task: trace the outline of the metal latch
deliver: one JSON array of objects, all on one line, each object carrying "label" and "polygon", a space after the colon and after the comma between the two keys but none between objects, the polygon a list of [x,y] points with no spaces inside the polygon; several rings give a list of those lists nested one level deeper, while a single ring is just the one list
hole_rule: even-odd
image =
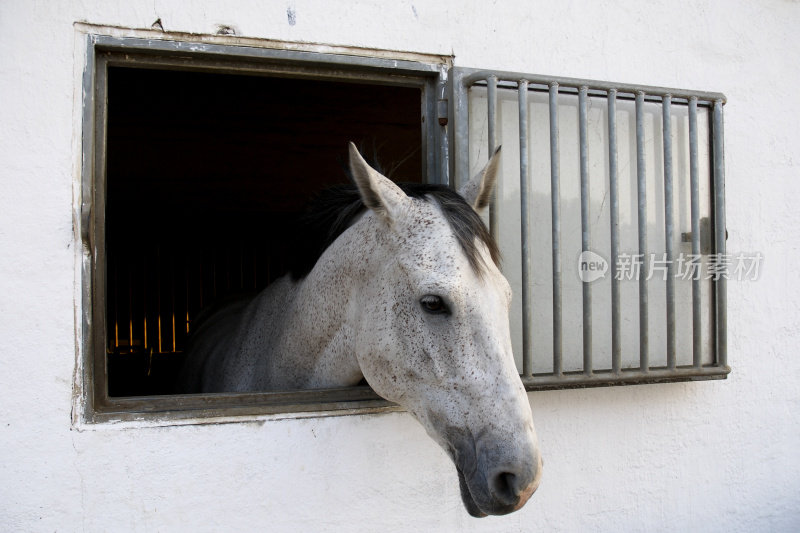
[{"label": "metal latch", "polygon": [[[711,233],[711,225],[709,217],[704,217],[699,220],[700,232],[700,250],[701,254],[706,255],[711,254],[713,245]],[[681,232],[681,242],[691,243],[692,239],[692,232]],[[728,235],[727,228],[724,236],[727,241]]]}]

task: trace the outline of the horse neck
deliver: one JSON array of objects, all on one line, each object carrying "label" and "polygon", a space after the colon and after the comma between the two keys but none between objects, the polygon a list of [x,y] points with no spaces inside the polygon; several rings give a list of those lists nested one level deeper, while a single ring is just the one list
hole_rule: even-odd
[{"label": "horse neck", "polygon": [[273,371],[277,374],[292,373],[298,387],[325,387],[346,386],[358,383],[363,377],[356,361],[354,346],[358,301],[377,268],[386,261],[386,239],[374,215],[368,212],[345,232],[324,252],[311,272],[296,285],[287,318],[287,324],[283,329],[281,347],[277,356],[283,359]]}]

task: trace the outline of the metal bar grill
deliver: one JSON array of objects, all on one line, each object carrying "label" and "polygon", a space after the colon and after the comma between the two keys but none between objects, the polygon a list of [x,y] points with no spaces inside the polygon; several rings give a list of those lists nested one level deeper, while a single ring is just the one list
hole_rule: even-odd
[{"label": "metal bar grill", "polygon": [[[230,249],[222,250],[216,247],[212,251],[202,250],[195,253],[163,249],[158,245],[150,252],[134,258],[128,254],[111,254],[109,258],[110,269],[113,273],[113,290],[109,297],[108,320],[114,331],[108,340],[107,353],[120,355],[129,353],[182,354],[191,329],[191,323],[207,302],[232,295],[253,292],[261,289],[271,281],[270,268],[276,260],[266,248],[256,246],[246,251],[244,243],[237,243]],[[221,275],[227,280],[226,284],[209,284],[208,273],[216,280]],[[156,331],[150,331],[150,325],[156,323]],[[119,287],[127,288],[120,292]]]},{"label": "metal bar grill", "polygon": [[[713,214],[713,253],[722,258],[725,253],[724,175],[722,113],[725,97],[716,93],[458,68],[453,70],[455,178],[459,183],[468,178],[470,89],[485,87],[487,99],[489,154],[495,148],[502,126],[498,122],[498,110],[506,92],[515,91],[518,109],[522,311],[522,378],[528,389],[723,378],[729,372],[726,356],[726,289],[724,275],[706,283],[698,275],[691,278],[690,294],[692,314],[690,327],[676,319],[684,302],[678,298],[676,286],[678,251],[678,214],[688,212],[692,257],[711,253],[702,242],[701,195],[708,193],[707,207]],[[570,114],[560,118],[560,108],[577,105],[577,179],[580,184],[580,251],[591,252],[594,234],[605,232],[596,226],[603,209],[607,210],[611,279],[598,302],[608,301],[610,313],[594,316],[593,294],[599,289],[584,280],[581,284],[582,368],[566,367],[575,345],[565,329],[575,323],[563,305],[571,304],[561,270],[569,236],[562,232],[573,227],[562,208],[562,185],[573,178],[571,162],[565,166],[560,144],[575,142],[560,129],[560,121],[570,120]],[[549,193],[552,276],[552,371],[534,373],[549,356],[534,349],[544,344],[534,338],[532,288],[535,284],[532,255],[548,253],[530,245],[535,232],[542,233],[546,228],[531,226],[535,186],[530,185],[547,165],[531,157],[538,152],[530,148],[533,130],[546,121],[541,128],[549,132]],[[623,245],[623,218],[634,226],[636,248],[633,260],[639,274],[635,299],[638,307],[638,362],[622,357],[637,345],[623,333],[623,302],[620,269]],[[630,129],[625,129],[631,149],[631,182],[621,182],[619,133],[621,116],[631,116]],[[702,182],[698,108],[709,115],[708,184]],[[599,130],[590,126],[604,109],[607,127],[601,152],[608,156],[602,169],[591,162]],[[608,206],[598,206],[590,200],[594,183],[607,175]],[[658,234],[649,242],[648,228],[660,223],[664,238],[662,260],[654,260],[661,245]],[[610,331],[610,350],[598,352],[596,340],[605,330]],[[679,339],[691,337],[690,360],[680,359]],[[502,228],[502,209],[493,204],[492,224],[495,229]],[[547,118],[531,114],[531,103],[546,105]],[[661,147],[656,151],[653,131],[660,119]],[[663,168],[647,167],[659,152],[663,153]],[[714,344],[703,344],[704,326],[711,329]],[[632,196],[633,208],[624,200],[623,189]],[[593,102],[604,99],[607,105],[595,110]],[[663,202],[651,203],[650,194],[657,200],[663,189]],[[608,354],[608,360],[602,364],[596,354]],[[650,296],[660,304],[650,309]],[[657,268],[664,272],[663,278],[654,275]],[[654,182],[658,188],[648,191]],[[540,306],[547,303],[537,298]]]}]

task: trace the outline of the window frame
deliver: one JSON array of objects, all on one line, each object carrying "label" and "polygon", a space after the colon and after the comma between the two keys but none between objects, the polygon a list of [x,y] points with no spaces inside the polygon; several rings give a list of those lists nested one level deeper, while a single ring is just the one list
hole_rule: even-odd
[{"label": "window frame", "polygon": [[105,245],[105,213],[107,78],[108,68],[114,66],[135,66],[145,68],[188,69],[204,72],[230,73],[319,80],[397,85],[419,88],[422,93],[422,124],[423,180],[445,177],[447,164],[441,145],[443,125],[436,120],[450,58],[436,56],[402,59],[381,51],[357,51],[353,53],[330,53],[282,48],[135,37],[122,37],[91,33],[86,36],[86,55],[82,83],[82,106],[80,234],[83,245],[82,265],[80,382],[78,392],[82,420],[91,423],[138,420],[176,420],[256,415],[344,414],[396,410],[396,405],[381,398],[367,386],[295,391],[127,397],[110,397],[107,392],[106,322],[105,311]]},{"label": "window frame", "polygon": [[[144,35],[126,36],[86,33],[86,54],[82,79],[81,144],[79,224],[82,243],[78,370],[76,381],[77,420],[90,423],[140,421],[193,422],[243,416],[312,416],[390,411],[400,407],[379,397],[368,386],[278,392],[122,397],[107,396],[106,318],[105,313],[105,260],[104,233],[107,82],[108,67],[119,65],[340,81],[368,82],[419,87],[423,94],[423,158],[428,181],[451,185],[464,180],[468,172],[468,88],[481,76],[530,81],[541,84],[558,83],[566,87],[587,87],[597,90],[616,88],[653,94],[694,95],[720,104],[714,107],[711,129],[718,131],[720,142],[714,144],[712,166],[713,253],[724,253],[724,164],[721,148],[724,95],[516,73],[509,73],[452,66],[452,57],[361,50],[342,50],[323,47],[303,49],[298,45],[247,42],[231,36],[205,39],[194,36]],[[725,354],[726,299],[724,279],[714,287],[713,329],[716,336],[712,365],[688,368],[611,372],[565,372],[560,375],[521,375],[527,391],[569,388],[716,379],[724,379],[730,371]]]}]

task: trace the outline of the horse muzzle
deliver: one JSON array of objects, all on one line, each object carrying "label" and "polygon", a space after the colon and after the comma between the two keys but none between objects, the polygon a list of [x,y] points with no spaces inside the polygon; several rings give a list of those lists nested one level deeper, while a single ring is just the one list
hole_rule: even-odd
[{"label": "horse muzzle", "polygon": [[456,461],[462,500],[469,514],[475,517],[484,517],[488,515],[504,515],[521,509],[538,487],[541,479],[542,467],[541,456],[536,449],[533,460],[495,463],[478,460],[476,465],[461,465]]}]

